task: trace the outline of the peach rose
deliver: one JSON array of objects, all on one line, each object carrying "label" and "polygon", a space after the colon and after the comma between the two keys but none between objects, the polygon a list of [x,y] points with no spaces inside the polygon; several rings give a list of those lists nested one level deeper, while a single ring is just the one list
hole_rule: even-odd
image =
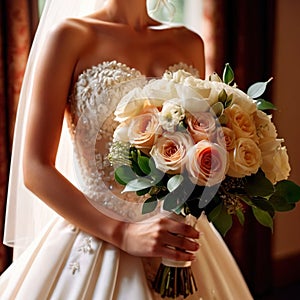
[{"label": "peach rose", "polygon": [[210,142],[206,140],[202,140],[192,147],[188,152],[188,159],[186,167],[190,177],[190,180],[194,183],[203,186],[212,186],[217,184],[221,182],[225,177],[227,170],[228,165],[227,162],[227,154],[226,150],[217,144]]},{"label": "peach rose", "polygon": [[204,139],[207,140],[211,140],[212,136],[213,136],[216,129],[216,122],[214,118],[211,113],[207,112],[201,112],[203,113],[193,114],[194,115],[189,114],[188,113],[186,117],[187,129],[191,135],[195,143],[199,142],[199,141]]},{"label": "peach rose", "polygon": [[237,138],[249,138],[254,140],[258,140],[257,136],[256,135],[256,128],[254,120],[252,115],[249,114],[245,111],[238,105],[234,104],[224,110],[225,115],[229,118],[228,119],[227,127],[231,128],[234,131]]},{"label": "peach rose", "polygon": [[189,148],[193,146],[193,142],[191,138],[188,134],[180,132],[173,133],[165,133],[157,139],[150,152],[151,157],[154,159],[157,168],[162,171],[166,173],[172,174],[179,173],[183,170],[186,160],[186,155]]},{"label": "peach rose", "polygon": [[159,123],[158,110],[155,108],[149,108],[146,112],[135,117],[131,119],[128,128],[128,138],[129,142],[137,148],[144,149],[151,149],[156,140],[158,135],[161,133],[161,129]]},{"label": "peach rose", "polygon": [[235,147],[236,139],[234,131],[228,127],[222,126],[223,127],[218,127],[216,131],[216,142],[220,145],[224,147],[228,152],[234,149]]},{"label": "peach rose", "polygon": [[257,172],[261,165],[262,161],[261,151],[257,145],[252,139],[246,138],[240,138],[236,140],[236,146],[234,150],[229,152],[229,166],[228,175],[234,177],[242,177],[257,173]]}]

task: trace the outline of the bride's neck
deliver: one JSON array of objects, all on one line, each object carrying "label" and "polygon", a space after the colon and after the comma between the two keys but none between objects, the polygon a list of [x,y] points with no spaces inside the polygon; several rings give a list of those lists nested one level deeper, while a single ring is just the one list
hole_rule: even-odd
[{"label": "bride's neck", "polygon": [[151,20],[147,12],[146,0],[108,0],[105,8],[108,18],[113,22],[119,23],[126,24],[135,29],[140,29],[144,28],[148,26]]}]

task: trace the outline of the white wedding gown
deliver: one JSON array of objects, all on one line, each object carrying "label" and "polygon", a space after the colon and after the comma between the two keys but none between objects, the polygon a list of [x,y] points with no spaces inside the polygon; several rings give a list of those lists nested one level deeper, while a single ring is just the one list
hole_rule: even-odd
[{"label": "white wedding gown", "polygon": [[[46,299],[65,300],[127,300],[162,299],[151,290],[151,284],[161,260],[155,259],[134,257],[103,241],[97,239],[83,232],[60,217],[55,217],[40,235],[22,255],[18,257],[8,269],[0,276],[0,300],[42,300]],[[246,300],[252,297],[236,263],[221,237],[207,220],[206,216],[202,214],[197,223],[197,228],[202,234],[199,240],[201,246],[197,254],[197,258],[192,264],[192,269],[197,283],[198,291],[185,299],[210,300]],[[105,89],[129,80],[143,78],[140,72],[116,61],[102,63],[84,71],[79,77],[73,92],[70,96],[71,118],[75,142],[84,137],[84,147],[89,148],[89,143],[94,139],[85,136],[88,131],[76,131],[75,124],[83,115],[88,116],[96,105],[100,113],[100,119],[107,119],[109,112],[105,110],[109,99],[95,100],[95,95],[100,95]],[[102,206],[110,210],[120,212],[118,203],[109,202],[107,190],[93,177],[93,173],[88,167],[81,172],[81,176],[90,177],[83,180],[87,195],[92,198],[96,194]],[[111,129],[110,122],[100,122],[110,135]],[[172,69],[189,68],[185,65],[178,64]],[[96,138],[104,145],[105,135]],[[82,149],[74,151],[79,155],[86,150]],[[127,216],[130,212],[126,212],[123,206],[122,213]],[[93,122],[91,118],[87,123],[91,126]],[[82,124],[86,124],[85,120],[81,118]],[[190,73],[194,70],[189,67]]]}]

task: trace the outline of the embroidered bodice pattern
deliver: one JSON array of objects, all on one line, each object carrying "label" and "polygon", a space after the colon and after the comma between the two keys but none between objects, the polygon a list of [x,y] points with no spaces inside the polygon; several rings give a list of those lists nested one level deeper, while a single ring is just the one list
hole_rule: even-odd
[{"label": "embroidered bodice pattern", "polygon": [[[141,206],[144,201],[142,197],[137,198],[134,193],[121,194],[120,187],[115,184],[114,179],[114,171],[110,166],[107,157],[112,140],[112,136],[117,124],[114,120],[114,112],[117,105],[123,96],[134,88],[143,86],[146,82],[146,77],[139,71],[126,65],[116,61],[111,61],[102,63],[86,70],[80,74],[70,97],[71,123],[72,133],[74,137],[76,172],[78,179],[79,185],[85,194],[92,202],[94,206],[103,211],[107,209],[108,213],[118,218],[130,220],[141,220],[142,216],[141,211]],[[181,63],[169,67],[168,73],[181,69],[185,70],[197,76],[197,71],[193,68]]]}]

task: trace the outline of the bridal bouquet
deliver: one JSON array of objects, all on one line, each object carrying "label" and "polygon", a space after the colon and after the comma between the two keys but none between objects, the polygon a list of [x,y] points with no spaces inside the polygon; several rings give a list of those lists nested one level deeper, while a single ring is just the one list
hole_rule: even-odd
[{"label": "bridal bouquet", "polygon": [[[293,209],[300,196],[300,187],[291,181],[287,180],[290,170],[286,148],[282,145],[283,140],[277,137],[276,128],[265,110],[276,109],[271,103],[260,98],[269,82],[260,82],[251,86],[245,94],[234,84],[234,74],[230,66],[226,64],[222,79],[215,73],[207,80],[201,80],[182,70],[173,73],[167,71],[161,79],[151,79],[142,87],[138,87],[132,90],[122,98],[115,111],[115,118],[119,125],[114,132],[109,155],[110,164],[114,167],[115,181],[124,186],[123,193],[133,192],[146,198],[141,214],[149,214],[158,208],[186,217],[193,214],[197,219],[204,210],[208,218],[223,235],[231,228],[234,215],[243,224],[245,219],[244,212],[248,206],[259,223],[272,229],[275,211],[287,211]],[[188,296],[196,291],[197,287],[189,265],[177,265],[169,262],[161,265],[154,283],[154,289],[164,297]]]}]

